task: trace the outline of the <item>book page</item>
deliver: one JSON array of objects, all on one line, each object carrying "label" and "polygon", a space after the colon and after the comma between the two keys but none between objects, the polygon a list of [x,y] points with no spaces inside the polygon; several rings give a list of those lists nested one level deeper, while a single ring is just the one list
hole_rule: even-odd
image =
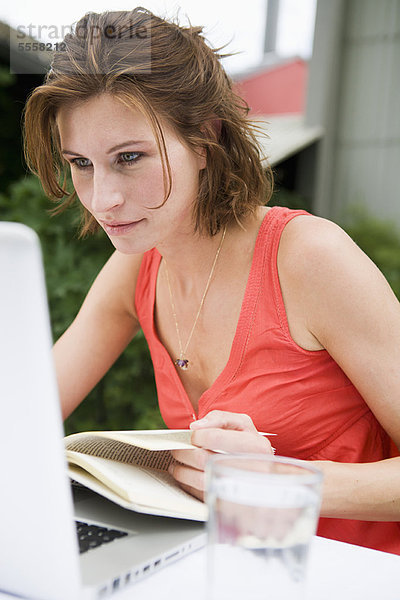
[{"label": "book page", "polygon": [[106,438],[122,442],[144,448],[150,450],[160,450],[189,449],[194,447],[191,443],[191,430],[167,430],[138,430],[116,431],[94,431],[78,433],[67,436],[67,442],[73,439],[82,438],[86,436]]},{"label": "book page", "polygon": [[173,478],[167,473],[154,470],[150,471],[137,466],[73,452],[67,450],[67,458],[70,465],[69,469],[71,477],[97,492],[125,507],[142,512],[199,520],[205,520],[207,513],[206,505],[181,489]]},{"label": "book page", "polygon": [[169,450],[149,450],[122,442],[117,440],[101,436],[95,436],[88,434],[74,436],[74,439],[66,439],[66,449],[70,451],[112,460],[122,463],[134,464],[142,467],[160,470],[167,471],[169,466],[174,460]]}]

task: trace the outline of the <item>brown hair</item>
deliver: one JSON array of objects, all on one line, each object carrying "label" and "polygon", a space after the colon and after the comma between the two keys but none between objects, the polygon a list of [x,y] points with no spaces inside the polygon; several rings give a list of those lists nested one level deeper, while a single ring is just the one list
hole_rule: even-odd
[{"label": "brown hair", "polygon": [[[248,105],[233,91],[231,82],[220,62],[221,55],[205,43],[201,27],[183,27],[158,17],[140,7],[128,12],[89,13],[78,22],[73,33],[66,36],[60,50],[56,52],[49,72],[44,83],[32,92],[25,109],[25,156],[29,168],[38,175],[47,194],[54,199],[68,198],[61,203],[61,209],[75,201],[76,194],[66,191],[67,163],[61,155],[56,120],[57,112],[61,106],[84,101],[102,93],[108,93],[128,106],[141,110],[149,120],[156,138],[163,164],[166,202],[171,189],[171,173],[159,118],[164,119],[187,146],[194,148],[204,147],[207,153],[207,166],[200,172],[198,197],[193,213],[195,230],[213,235],[235,219],[239,222],[259,205],[267,203],[272,192],[271,170],[263,164],[255,134],[256,127],[247,119]],[[83,208],[82,235],[95,230],[98,226],[90,213]]]}]

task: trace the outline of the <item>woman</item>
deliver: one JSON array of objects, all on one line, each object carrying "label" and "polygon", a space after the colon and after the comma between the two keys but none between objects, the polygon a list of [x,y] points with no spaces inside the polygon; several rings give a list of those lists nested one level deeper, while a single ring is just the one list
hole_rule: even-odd
[{"label": "woman", "polygon": [[400,459],[394,445],[400,446],[400,306],[380,272],[337,225],[304,212],[265,206],[271,194],[271,181],[264,169],[244,104],[235,94],[215,52],[205,44],[200,28],[184,28],[157,18],[143,8],[127,13],[91,14],[82,19],[55,57],[46,82],[33,92],[27,104],[25,123],[27,161],[51,198],[66,196],[59,177],[69,162],[75,190],[84,209],[84,234],[101,225],[117,249],[99,274],[74,322],[55,345],[54,352],[63,411],[66,417],[84,398],[142,327],[151,349],[161,411],[168,428],[193,428],[192,440],[199,450],[174,453],[180,464],[170,471],[183,488],[202,498],[205,462],[212,450],[272,453],[270,442],[256,431],[276,433],[273,443],[278,453],[316,462],[325,475],[319,535],[400,554]]}]

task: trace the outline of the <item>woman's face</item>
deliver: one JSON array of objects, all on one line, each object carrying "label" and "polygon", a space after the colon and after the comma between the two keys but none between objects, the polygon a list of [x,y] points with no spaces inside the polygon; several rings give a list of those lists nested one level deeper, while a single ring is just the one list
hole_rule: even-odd
[{"label": "woman's face", "polygon": [[162,208],[153,210],[165,200],[165,190],[162,163],[156,140],[149,122],[140,112],[128,108],[108,94],[103,94],[82,103],[60,109],[57,118],[63,156],[70,163],[74,187],[81,202],[103,228],[116,248],[121,252],[129,254],[142,252],[176,237],[193,231],[192,208],[198,193],[199,171],[207,165],[204,156],[196,153],[183,144],[172,129],[163,125],[166,146],[171,169],[172,187],[170,196]]}]

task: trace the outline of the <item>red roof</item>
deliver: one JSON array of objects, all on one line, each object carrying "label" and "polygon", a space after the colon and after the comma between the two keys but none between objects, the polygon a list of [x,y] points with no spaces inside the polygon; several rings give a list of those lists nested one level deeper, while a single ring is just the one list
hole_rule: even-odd
[{"label": "red roof", "polygon": [[304,112],[305,105],[308,65],[304,60],[297,58],[287,62],[265,67],[243,77],[235,83],[235,87],[241,97],[245,99],[249,106],[252,114],[268,115],[283,114],[300,114]]}]

